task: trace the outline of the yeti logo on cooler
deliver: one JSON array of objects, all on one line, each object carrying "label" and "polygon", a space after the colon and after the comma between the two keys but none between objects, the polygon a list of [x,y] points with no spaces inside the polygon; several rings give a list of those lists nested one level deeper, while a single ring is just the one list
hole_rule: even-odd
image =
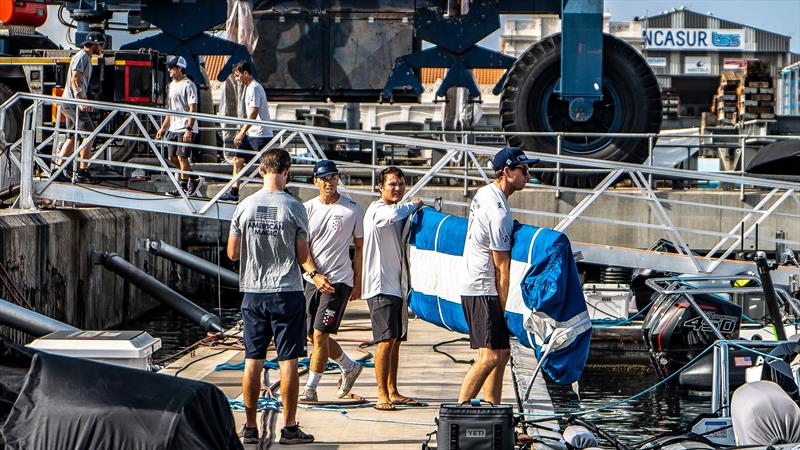
[{"label": "yeti logo on cooler", "polygon": [[483,429],[466,429],[466,438],[484,438],[486,435],[486,431]]}]

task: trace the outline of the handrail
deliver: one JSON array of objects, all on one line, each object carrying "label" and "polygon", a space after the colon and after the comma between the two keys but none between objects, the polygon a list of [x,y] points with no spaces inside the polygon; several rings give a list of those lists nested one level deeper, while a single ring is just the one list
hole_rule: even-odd
[{"label": "handrail", "polygon": [[[366,141],[378,141],[383,143],[443,150],[467,151],[479,155],[492,156],[496,153],[497,148],[474,145],[388,135],[362,131],[315,127],[274,121],[260,121],[252,119],[242,119],[202,113],[177,112],[159,108],[48,96],[44,95],[17,92],[0,106],[1,110],[20,100],[40,101],[54,104],[85,105],[104,110],[146,114],[158,116],[175,115],[210,122],[225,123],[235,125],[249,124],[307,134]],[[650,175],[732,183],[753,186],[796,190],[800,188],[800,183],[782,181],[749,176],[709,173],[614,161],[527,151],[528,155],[533,156],[544,162],[558,163],[597,169],[614,169],[634,170]],[[655,133],[566,133],[562,132],[544,133],[537,133],[541,136],[596,136],[642,138],[657,138],[661,135]],[[725,138],[755,137],[767,138],[771,136],[739,135],[724,135]],[[502,133],[509,136],[514,133]],[[772,136],[778,139],[784,136]]]},{"label": "handrail", "polygon": [[[312,161],[324,157],[329,142],[349,142],[354,140],[372,143],[372,163],[340,161],[340,167],[345,174],[350,170],[375,175],[383,166],[375,161],[378,144],[442,150],[444,154],[438,163],[425,167],[409,167],[406,173],[420,177],[406,194],[415,196],[432,179],[452,179],[463,181],[465,197],[469,182],[488,183],[489,179],[476,157],[493,156],[498,148],[355,130],[345,130],[271,121],[261,121],[199,113],[186,113],[150,107],[55,97],[17,92],[0,106],[0,114],[17,102],[32,102],[23,125],[23,135],[44,134],[43,142],[25,147],[22,140],[8,144],[11,149],[28,149],[21,160],[11,159],[19,167],[30,158],[24,178],[32,180],[35,166],[45,177],[35,184],[37,192],[26,189],[21,197],[37,195],[54,197],[53,189],[65,189],[65,185],[52,185],[50,164],[54,156],[43,152],[47,142],[56,143],[58,134],[105,139],[105,143],[94,149],[91,157],[84,159],[76,152],[68,158],[67,163],[87,162],[122,169],[144,170],[164,174],[174,186],[178,186],[177,176],[181,171],[170,166],[162,156],[159,147],[170,142],[154,138],[154,129],[165,115],[190,117],[200,121],[239,127],[245,123],[273,128],[276,132],[266,147],[249,153],[255,156],[254,161],[270,147],[288,148],[296,153],[295,158]],[[602,183],[591,189],[544,185],[529,183],[529,187],[555,192],[557,196],[567,192],[582,196],[569,212],[513,208],[514,213],[553,218],[558,221],[555,229],[563,232],[577,220],[662,233],[673,240],[698,273],[713,273],[722,261],[712,252],[704,256],[692,254],[684,234],[692,234],[720,241],[714,248],[727,255],[745,240],[752,240],[758,224],[772,216],[795,217],[778,209],[789,198],[800,207],[800,183],[725,173],[709,173],[639,164],[609,161],[559,154],[527,152],[531,156],[556,165],[542,170],[610,173]],[[661,198],[653,184],[653,177],[727,183],[741,186],[743,196],[745,185],[756,189],[771,189],[770,193],[756,205],[706,204],[683,198]],[[53,126],[41,123],[42,117],[33,111],[48,111],[48,105],[88,105],[105,115],[94,130],[65,129],[58,122]],[[224,188],[209,201],[188,198],[184,194],[176,200],[184,204],[181,214],[205,216],[237,179],[243,183],[258,181],[256,166],[252,162],[236,176],[197,170],[187,173],[223,181]],[[732,230],[700,229],[672,220],[669,206],[709,208],[740,221]],[[654,213],[642,219],[629,220],[625,217],[606,217],[586,214],[591,205],[600,197],[614,197],[645,201]],[[157,164],[113,160],[106,151],[112,140],[143,144],[148,154],[158,158]],[[682,134],[681,130],[655,134],[617,133],[604,135],[647,139],[651,150],[658,145],[658,139],[672,139]],[[198,143],[189,145],[196,149],[214,152],[230,150],[222,146]],[[765,242],[777,242],[800,247],[800,240],[779,239],[761,235],[759,239]],[[630,177],[633,186],[612,191],[619,177]],[[92,203],[88,187],[79,197],[68,196],[69,201]],[[469,201],[443,200],[447,206],[469,207]],[[560,141],[576,133],[534,133],[554,137]],[[131,198],[128,207],[147,209]],[[294,182],[294,186],[313,189],[313,185]],[[693,135],[699,142],[710,137]],[[136,131],[127,135],[125,129],[131,127]],[[724,139],[735,139],[736,135],[724,135]],[[765,136],[741,135],[761,139]]]}]

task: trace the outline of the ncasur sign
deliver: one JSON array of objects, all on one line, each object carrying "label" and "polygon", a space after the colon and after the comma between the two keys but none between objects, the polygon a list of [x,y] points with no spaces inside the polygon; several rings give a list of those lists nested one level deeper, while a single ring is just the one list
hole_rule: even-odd
[{"label": "ncasur sign", "polygon": [[642,31],[646,50],[687,50],[710,51],[740,51],[745,49],[744,36],[744,30],[738,29],[705,29],[685,28],[679,29],[652,28]]}]

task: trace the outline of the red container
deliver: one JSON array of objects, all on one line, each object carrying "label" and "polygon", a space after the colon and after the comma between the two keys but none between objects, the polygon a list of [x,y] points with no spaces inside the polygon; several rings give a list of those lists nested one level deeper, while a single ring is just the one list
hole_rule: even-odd
[{"label": "red container", "polygon": [[47,4],[36,2],[30,2],[10,0],[0,0],[0,22],[5,25],[24,25],[38,27],[44,24],[47,18]]}]

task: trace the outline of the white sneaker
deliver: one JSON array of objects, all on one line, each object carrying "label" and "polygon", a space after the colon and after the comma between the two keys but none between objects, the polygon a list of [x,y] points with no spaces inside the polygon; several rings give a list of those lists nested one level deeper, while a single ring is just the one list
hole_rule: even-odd
[{"label": "white sneaker", "polygon": [[306,387],[302,393],[299,397],[299,401],[304,402],[317,402],[318,398],[316,390],[312,388]]},{"label": "white sneaker", "polygon": [[339,381],[339,388],[337,394],[338,398],[343,398],[349,394],[356,380],[359,376],[363,370],[363,366],[357,363],[356,364],[355,368],[349,371],[342,371],[341,377]]}]

